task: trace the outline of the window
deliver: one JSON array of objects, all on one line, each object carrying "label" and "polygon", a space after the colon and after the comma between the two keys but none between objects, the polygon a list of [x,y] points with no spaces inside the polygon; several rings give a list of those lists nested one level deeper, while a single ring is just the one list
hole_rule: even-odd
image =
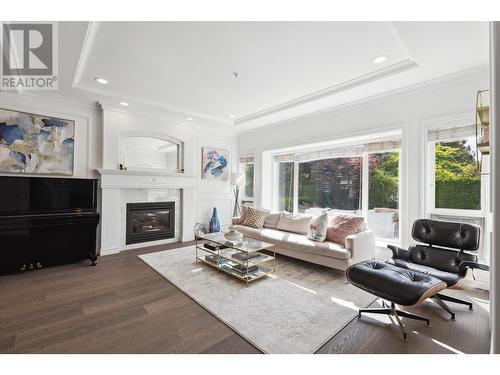
[{"label": "window", "polygon": [[345,211],[365,217],[368,227],[373,230],[377,238],[389,242],[397,242],[400,235],[399,231],[400,155],[400,132],[388,139],[382,139],[368,143],[287,154],[274,154],[275,178],[274,208],[291,212],[317,214],[325,211]]},{"label": "window", "polygon": [[243,190],[244,195],[243,195],[245,199],[253,199],[254,197],[254,164],[252,163],[246,163],[244,166],[244,192]]},{"label": "window", "polygon": [[476,159],[475,142],[475,137],[449,142],[436,142],[434,147],[435,161],[435,208],[477,210],[481,210],[481,178]]},{"label": "window", "polygon": [[243,173],[242,189],[242,203],[249,204],[253,203],[254,199],[254,157],[240,157],[240,172]]},{"label": "window", "polygon": [[379,239],[384,239],[389,241],[399,238],[399,154],[396,150],[391,152],[374,153],[369,154],[368,161],[369,166],[368,197],[368,225]]},{"label": "window", "polygon": [[[488,175],[481,175],[478,165],[478,158],[476,147],[475,129],[473,125],[448,128],[432,128],[427,130],[428,148],[428,183],[426,191],[427,199],[427,216],[433,219],[476,224],[480,226],[482,234],[486,233],[487,224],[486,209],[486,194],[482,193],[488,183]],[[478,255],[480,259],[486,259],[486,250],[488,246],[488,236],[482,235]]]},{"label": "window", "polygon": [[329,208],[341,210],[358,211],[361,207],[361,171],[362,157],[353,157],[351,158],[337,158],[318,160],[299,163],[298,206],[298,212],[305,212],[311,208]]},{"label": "window", "polygon": [[433,212],[445,210],[454,210],[481,211],[482,206],[481,197],[481,176],[478,166],[476,150],[475,130],[473,126],[463,126],[458,128],[429,130],[428,135],[429,184],[428,199],[428,211]]},{"label": "window", "polygon": [[292,212],[293,210],[294,188],[294,179],[293,175],[294,167],[294,162],[279,162],[278,165],[278,202],[277,206],[278,210]]}]

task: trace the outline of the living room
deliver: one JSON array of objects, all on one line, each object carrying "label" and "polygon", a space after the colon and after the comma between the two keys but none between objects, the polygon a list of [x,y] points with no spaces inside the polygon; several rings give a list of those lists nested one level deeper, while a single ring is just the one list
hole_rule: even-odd
[{"label": "living room", "polygon": [[[223,361],[232,367],[248,357],[258,369],[328,369],[337,358],[360,358],[359,367],[372,363],[386,371],[387,357],[366,354],[391,354],[391,361],[409,361],[399,354],[498,354],[498,312],[497,199],[495,164],[497,81],[500,28],[492,13],[466,21],[411,20],[350,18],[333,21],[296,15],[246,18],[214,8],[209,12],[186,17],[189,5],[179,6],[179,17],[160,22],[150,11],[136,17],[132,6],[126,16],[100,16],[100,20],[67,9],[57,17],[48,17],[38,3],[29,16],[20,17],[18,4],[1,25],[2,54],[0,104],[0,238],[4,256],[0,266],[0,358],[8,366],[21,366],[27,354],[50,354],[39,358],[49,367],[61,360],[68,366],[97,359],[83,369],[110,369],[125,362],[131,371],[170,365],[179,370]],[[441,366],[449,360],[427,355],[431,364]],[[498,357],[492,355],[483,363],[472,359],[468,365],[483,366]],[[154,357],[129,354],[162,354]]]}]

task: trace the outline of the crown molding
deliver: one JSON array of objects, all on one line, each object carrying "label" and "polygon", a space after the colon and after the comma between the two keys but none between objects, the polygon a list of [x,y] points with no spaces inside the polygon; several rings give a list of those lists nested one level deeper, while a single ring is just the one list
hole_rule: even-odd
[{"label": "crown molding", "polygon": [[218,130],[230,133],[236,133],[236,131],[233,127],[223,123],[215,121],[210,123],[202,123],[194,121],[179,120],[177,116],[173,116],[160,107],[137,104],[132,108],[130,107],[122,108],[117,108],[115,104],[109,102],[109,100],[98,101],[97,104],[98,108],[102,111],[112,112],[129,115],[165,121],[171,125],[176,126],[195,129]]},{"label": "crown molding", "polygon": [[126,100],[132,105],[144,107],[154,108],[158,110],[171,112],[173,114],[179,117],[184,118],[188,116],[195,118],[203,119],[227,125],[233,125],[233,121],[230,121],[224,118],[203,113],[185,108],[182,108],[165,104],[154,100],[127,95],[120,94],[117,92],[104,90],[79,84],[76,88],[77,89],[100,96],[104,101],[108,102],[114,100],[117,105],[120,100]]},{"label": "crown molding", "polygon": [[300,105],[312,102],[338,93],[344,91],[375,81],[418,67],[417,63],[411,60],[405,60],[400,62],[375,71],[357,77],[340,83],[335,85],[292,100],[283,103],[254,113],[237,119],[235,121],[235,125],[239,125],[256,119]]},{"label": "crown molding", "polygon": [[52,92],[42,91],[25,91],[21,94],[13,91],[5,91],[1,93],[12,95],[14,96],[25,97],[31,99],[44,101],[55,102],[82,110],[89,111],[95,111],[97,107],[95,101],[87,99],[66,95],[56,94]]},{"label": "crown molding", "polygon": [[239,135],[252,133],[260,131],[265,128],[275,127],[291,121],[328,113],[346,110],[351,110],[365,105],[393,99],[402,96],[410,95],[419,93],[467,80],[476,77],[483,75],[488,74],[489,68],[485,65],[481,65],[476,67],[432,79],[407,86],[395,89],[378,94],[330,107],[320,110],[307,113],[268,123],[268,124],[252,128],[238,131]]},{"label": "crown molding", "polygon": [[99,28],[100,22],[96,21],[89,21],[84,41],[80,55],[75,72],[72,83],[72,88],[77,88],[78,84],[80,83],[83,71],[87,63],[89,58],[90,52],[94,44],[97,34]]}]

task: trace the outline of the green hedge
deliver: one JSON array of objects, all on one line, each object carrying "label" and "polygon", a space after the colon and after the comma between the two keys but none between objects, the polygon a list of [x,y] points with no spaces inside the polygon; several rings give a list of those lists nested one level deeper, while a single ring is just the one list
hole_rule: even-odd
[{"label": "green hedge", "polygon": [[469,209],[480,210],[480,200],[481,188],[480,179],[473,179],[449,181],[436,181],[435,192],[435,207],[438,208],[463,209]]}]

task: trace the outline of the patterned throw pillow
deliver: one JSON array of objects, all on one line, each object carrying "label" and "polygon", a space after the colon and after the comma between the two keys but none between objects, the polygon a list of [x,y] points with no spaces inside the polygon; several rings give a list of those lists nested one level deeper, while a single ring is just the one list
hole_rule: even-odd
[{"label": "patterned throw pillow", "polygon": [[364,229],[364,218],[345,214],[337,214],[332,217],[328,226],[326,239],[330,242],[334,242],[339,244],[345,247],[345,240],[347,236],[358,233]]},{"label": "patterned throw pillow", "polygon": [[242,225],[251,227],[259,229],[263,228],[265,217],[267,213],[266,211],[261,210],[251,207],[247,207],[247,213],[243,222]]},{"label": "patterned throw pillow", "polygon": [[312,220],[307,233],[307,238],[311,240],[319,242],[323,242],[326,238],[327,231],[328,227],[328,215],[325,213]]}]

